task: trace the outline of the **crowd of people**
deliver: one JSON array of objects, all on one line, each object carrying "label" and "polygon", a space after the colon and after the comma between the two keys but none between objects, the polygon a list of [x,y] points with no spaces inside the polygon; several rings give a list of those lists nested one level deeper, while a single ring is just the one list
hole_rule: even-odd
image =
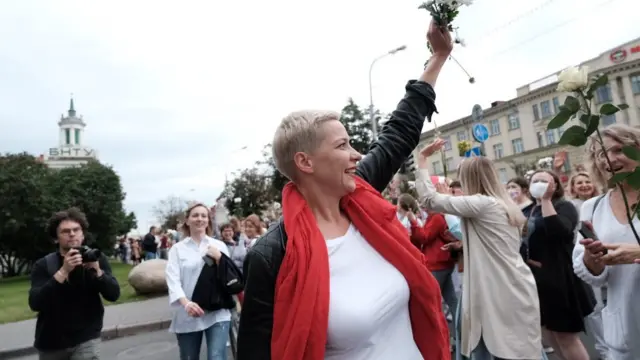
[{"label": "crowd of people", "polygon": [[[491,160],[481,156],[462,160],[454,182],[430,176],[427,160],[446,145],[441,138],[420,150],[415,185],[417,198],[404,193],[394,205],[380,195],[417,146],[424,123],[435,111],[435,88],[438,77],[452,50],[452,36],[432,22],[427,35],[432,55],[419,79],[406,84],[404,96],[365,158],[350,146],[349,136],[335,111],[297,111],[283,118],[273,138],[273,157],[278,170],[290,180],[283,190],[282,218],[267,227],[256,214],[215,227],[210,208],[197,202],[187,209],[178,240],[167,241],[167,283],[173,316],[169,331],[175,332],[181,360],[198,359],[204,338],[208,360],[226,360],[231,318],[240,315],[236,354],[238,360],[435,360],[454,359],[546,359],[545,348],[553,348],[562,360],[589,360],[589,356],[578,334],[586,330],[594,336],[601,360],[640,360],[640,310],[632,302],[640,290],[640,247],[634,231],[640,224],[639,218],[626,215],[635,212],[640,193],[625,183],[609,184],[614,172],[631,172],[640,164],[623,153],[622,146],[640,147],[640,130],[626,125],[612,125],[602,130],[604,144],[592,137],[586,149],[588,172],[575,173],[565,185],[551,169],[538,169],[528,178],[515,178],[503,185]],[[89,258],[77,248],[82,242],[87,220],[74,212],[63,212],[52,219],[50,230],[61,246],[58,252],[35,263],[29,304],[38,314],[36,345],[43,358],[95,359],[103,310],[100,295],[113,302],[119,297],[106,258]],[[146,259],[156,258],[163,246],[153,228],[140,245]],[[64,324],[67,310],[89,306],[96,314]],[[140,261],[131,245],[131,257],[125,252],[123,260]],[[447,318],[455,325],[450,334]]]}]

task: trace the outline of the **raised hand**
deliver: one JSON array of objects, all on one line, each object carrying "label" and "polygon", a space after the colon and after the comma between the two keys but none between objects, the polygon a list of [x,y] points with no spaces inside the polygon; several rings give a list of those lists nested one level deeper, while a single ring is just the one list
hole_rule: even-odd
[{"label": "raised hand", "polygon": [[446,26],[442,27],[438,26],[435,20],[433,18],[430,23],[429,29],[427,33],[427,39],[431,47],[433,55],[448,57],[451,53],[453,48],[453,41],[450,33]]}]

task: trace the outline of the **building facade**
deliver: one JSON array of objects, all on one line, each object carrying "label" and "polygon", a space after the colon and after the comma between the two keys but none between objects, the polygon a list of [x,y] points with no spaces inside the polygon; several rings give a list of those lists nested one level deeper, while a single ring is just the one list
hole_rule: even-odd
[{"label": "building facade", "polygon": [[[579,166],[584,162],[584,148],[556,145],[565,128],[578,124],[578,119],[571,120],[560,129],[546,131],[547,124],[556,114],[560,106],[569,94],[556,92],[558,72],[540,80],[517,89],[517,97],[507,101],[499,101],[492,103],[490,108],[484,109],[482,118],[476,122],[471,115],[439,127],[440,137],[447,141],[442,156],[434,155],[429,160],[431,173],[443,176],[446,163],[449,177],[454,177],[458,165],[464,156],[460,156],[457,144],[464,140],[471,141],[474,146],[480,146],[472,137],[471,128],[476,123],[483,123],[489,130],[489,137],[482,145],[485,155],[494,161],[501,181],[506,182],[512,177],[523,174],[541,159],[550,157],[555,159],[554,168],[559,172],[564,180]],[[608,75],[609,83],[597,91],[594,98],[595,106],[608,102],[615,104],[626,103],[630,108],[601,119],[601,127],[616,123],[640,126],[640,38],[639,38],[601,54],[597,57],[584,62],[579,66],[588,66],[592,75],[603,73]],[[431,142],[436,135],[434,129],[422,134],[419,148]]]},{"label": "building facade", "polygon": [[59,139],[58,146],[49,148],[47,153],[44,157],[44,162],[51,168],[59,169],[63,168],[79,166],[85,164],[90,160],[97,160],[97,152],[93,149],[83,144],[84,136],[84,130],[86,126],[82,116],[77,116],[73,98],[70,101],[70,105],[67,116],[62,115],[58,123],[59,129]]}]

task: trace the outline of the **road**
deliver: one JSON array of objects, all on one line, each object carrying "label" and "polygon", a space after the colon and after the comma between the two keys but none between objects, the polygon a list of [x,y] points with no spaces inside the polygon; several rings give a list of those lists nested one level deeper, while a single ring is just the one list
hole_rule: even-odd
[{"label": "road", "polygon": [[[154,332],[146,333],[133,336],[120,338],[102,343],[101,350],[101,360],[174,360],[179,359],[179,355],[175,335],[168,333],[166,330]],[[16,358],[20,360],[38,360],[38,355],[32,355],[26,357]],[[205,346],[203,345],[200,359],[206,359]],[[227,360],[233,360],[230,351]]]},{"label": "road", "polygon": [[[103,342],[101,349],[101,360],[174,360],[179,359],[178,349],[174,335],[164,331],[158,331],[112,340],[107,342]],[[597,359],[598,357],[594,350],[592,338],[583,335],[582,339],[589,352],[591,359]],[[17,359],[21,360],[38,360],[37,354]],[[549,360],[558,360],[559,358],[554,354],[549,354]],[[206,359],[204,344],[201,354],[201,359]],[[230,351],[227,360],[232,360]]]}]

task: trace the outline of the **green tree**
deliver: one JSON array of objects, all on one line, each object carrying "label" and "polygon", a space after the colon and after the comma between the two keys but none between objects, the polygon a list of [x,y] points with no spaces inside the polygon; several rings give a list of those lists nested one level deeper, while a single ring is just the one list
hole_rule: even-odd
[{"label": "green tree", "polygon": [[263,160],[259,161],[257,165],[262,166],[266,166],[268,172],[269,184],[269,200],[272,202],[277,202],[281,203],[282,197],[282,190],[289,181],[276,167],[275,162],[273,158],[272,151],[272,146],[273,145],[269,144],[264,147],[262,154],[263,156]]},{"label": "green tree", "polygon": [[225,205],[230,214],[243,217],[247,216],[254,213],[260,215],[269,205],[272,201],[272,194],[270,176],[262,171],[257,167],[249,169],[244,169],[227,184],[224,190],[226,201]]},{"label": "green tree", "polygon": [[134,212],[129,212],[127,215],[123,209],[119,216],[120,220],[120,224],[117,233],[120,235],[125,235],[130,232],[130,230],[137,228],[137,220],[136,216]]},{"label": "green tree", "polygon": [[0,157],[0,267],[3,278],[18,275],[28,269],[32,262],[54,249],[54,244],[47,235],[45,230],[47,221],[52,212],[54,202],[46,185],[49,174],[49,169],[34,157],[25,153],[19,154],[8,154]]},{"label": "green tree", "polygon": [[0,262],[4,276],[11,276],[22,273],[36,260],[56,248],[53,242],[49,237],[46,226],[52,213],[74,206],[80,208],[86,215],[90,226],[85,236],[88,243],[108,253],[112,251],[115,239],[123,223],[124,210],[122,204],[124,196],[118,175],[111,168],[94,161],[79,167],[56,170],[50,169],[30,155],[22,154],[0,156],[0,224]]},{"label": "green tree", "polygon": [[349,98],[346,106],[341,111],[340,121],[345,127],[351,139],[351,146],[356,150],[362,154],[366,154],[367,153],[372,142],[372,132],[369,120],[365,118],[365,114],[353,100],[352,98]]},{"label": "green tree", "polygon": [[176,196],[170,196],[160,201],[156,206],[153,207],[152,212],[159,224],[165,229],[177,229],[179,223],[184,221],[185,213],[188,207],[188,202],[183,198]]},{"label": "green tree", "polygon": [[57,211],[73,207],[78,207],[86,214],[89,225],[89,233],[85,235],[87,243],[108,253],[112,251],[116,237],[122,229],[123,201],[125,197],[119,177],[113,169],[96,161],[92,161],[82,166],[51,171],[48,187],[56,199],[55,210]]}]

